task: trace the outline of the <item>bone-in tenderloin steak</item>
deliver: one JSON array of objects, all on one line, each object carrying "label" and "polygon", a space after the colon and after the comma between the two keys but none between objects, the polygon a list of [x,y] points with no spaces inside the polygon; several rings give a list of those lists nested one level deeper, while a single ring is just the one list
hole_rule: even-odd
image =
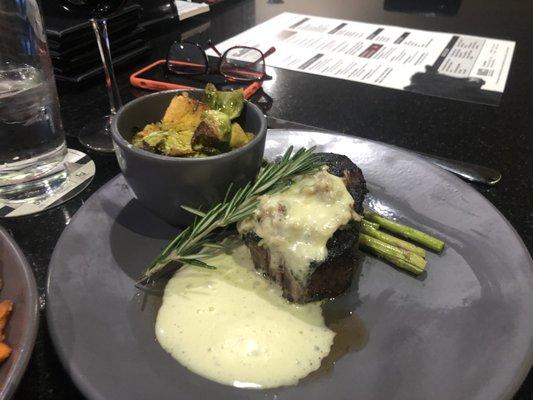
[{"label": "bone-in tenderloin steak", "polygon": [[[254,230],[243,234],[243,239],[250,251],[256,269],[262,272],[282,287],[284,297],[298,303],[304,303],[330,297],[334,297],[344,292],[351,285],[355,264],[355,251],[357,247],[360,228],[360,223],[355,217],[344,226],[339,227],[327,241],[327,257],[321,262],[314,261],[310,264],[308,278],[303,282],[295,277],[282,260],[271,261],[271,253]],[[353,209],[357,214],[362,215],[363,211],[363,201],[367,191],[365,181],[361,171],[347,156],[331,153],[320,153],[320,158],[327,166],[330,174],[344,178],[346,188],[354,200]]]}]

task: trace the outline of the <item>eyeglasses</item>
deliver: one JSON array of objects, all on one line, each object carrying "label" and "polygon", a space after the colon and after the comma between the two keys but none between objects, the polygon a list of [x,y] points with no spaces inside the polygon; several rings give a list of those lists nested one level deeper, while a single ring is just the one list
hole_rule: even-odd
[{"label": "eyeglasses", "polygon": [[199,44],[188,42],[174,42],[170,47],[167,54],[166,63],[167,70],[178,75],[194,76],[212,73],[219,73],[230,81],[248,82],[253,81],[262,80],[268,77],[265,71],[265,58],[276,51],[273,46],[264,53],[257,48],[242,46],[231,47],[222,54],[210,41],[207,45],[218,55],[219,59],[215,70],[210,69],[208,58],[206,53]]}]

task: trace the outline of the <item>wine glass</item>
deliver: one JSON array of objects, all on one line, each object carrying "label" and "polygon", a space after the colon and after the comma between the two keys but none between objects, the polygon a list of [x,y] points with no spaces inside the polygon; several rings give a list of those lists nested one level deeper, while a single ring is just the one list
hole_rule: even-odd
[{"label": "wine glass", "polygon": [[106,88],[107,88],[110,105],[110,114],[93,120],[84,126],[79,133],[79,139],[82,144],[87,147],[94,150],[104,152],[114,152],[111,134],[111,120],[122,104],[114,72],[110,50],[107,26],[107,17],[121,9],[126,0],[62,0],[61,5],[63,9],[76,14],[89,17],[93,29],[95,33],[100,55],[104,68]]}]

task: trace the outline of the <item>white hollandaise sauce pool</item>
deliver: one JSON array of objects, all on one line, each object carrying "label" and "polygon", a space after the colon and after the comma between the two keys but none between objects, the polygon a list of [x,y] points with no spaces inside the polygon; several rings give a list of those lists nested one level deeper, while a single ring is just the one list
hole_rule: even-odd
[{"label": "white hollandaise sauce pool", "polygon": [[157,339],[163,348],[188,369],[204,377],[220,383],[239,387],[266,388],[295,384],[302,378],[320,367],[321,361],[329,352],[335,335],[325,324],[320,302],[298,305],[290,303],[281,296],[281,290],[274,284],[256,273],[248,250],[241,241],[235,240],[228,243],[226,252],[215,255],[205,261],[218,269],[206,269],[190,266],[183,266],[167,284],[157,317],[155,329]]}]

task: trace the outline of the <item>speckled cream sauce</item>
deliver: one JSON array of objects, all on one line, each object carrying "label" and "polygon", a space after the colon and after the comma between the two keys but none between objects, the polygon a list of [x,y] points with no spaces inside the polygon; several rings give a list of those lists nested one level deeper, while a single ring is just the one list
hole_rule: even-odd
[{"label": "speckled cream sauce", "polygon": [[326,327],[319,302],[302,305],[293,304],[283,299],[279,288],[256,273],[248,250],[240,241],[235,240],[228,244],[226,252],[215,255],[205,261],[218,268],[213,270],[189,266],[182,267],[167,284],[162,303],[157,316],[155,329],[157,338],[162,347],[184,366],[201,376],[223,384],[251,388],[268,388],[296,384],[299,380],[320,367],[321,361],[329,352],[335,333]]}]

